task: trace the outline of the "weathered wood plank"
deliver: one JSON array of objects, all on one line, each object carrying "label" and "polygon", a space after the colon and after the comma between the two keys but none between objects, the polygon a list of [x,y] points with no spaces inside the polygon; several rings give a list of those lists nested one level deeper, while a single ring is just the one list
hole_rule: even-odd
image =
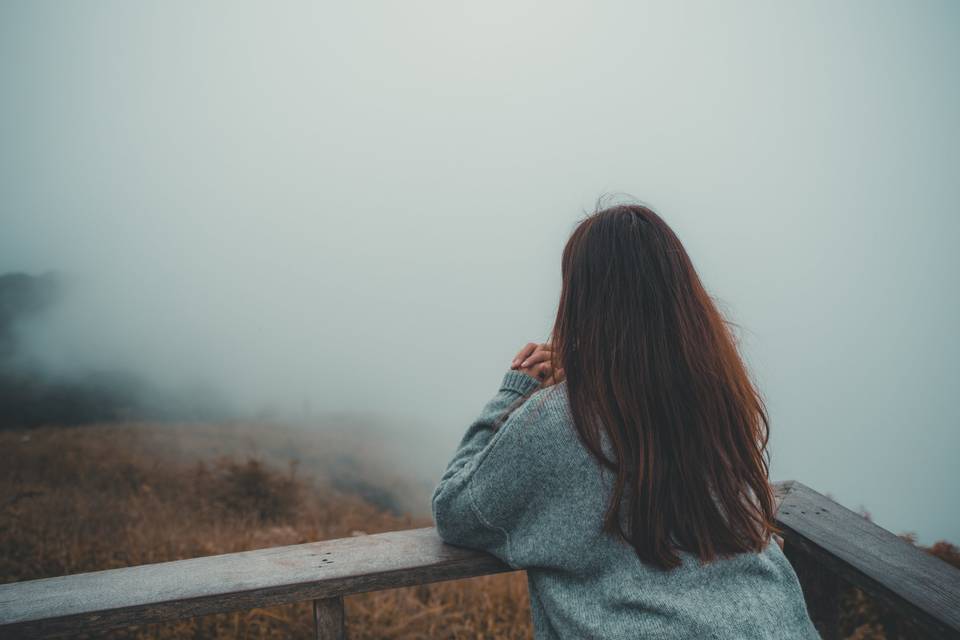
[{"label": "weathered wood plank", "polygon": [[313,605],[314,622],[317,640],[346,640],[344,604],[342,596],[319,600],[314,600]]},{"label": "weathered wood plank", "polygon": [[490,555],[442,543],[434,528],[423,528],[140,566],[0,585],[0,636],[40,637],[80,630],[96,631],[114,627],[166,621],[213,613],[335,597],[350,594],[509,571],[510,567]]},{"label": "weathered wood plank", "polygon": [[777,521],[783,529],[787,548],[794,546],[824,568],[835,573],[896,610],[912,622],[937,637],[960,638],[960,570],[904,541],[895,535],[798,482],[793,482],[785,493],[778,512]]},{"label": "weathered wood plank", "polygon": [[822,640],[839,640],[840,636],[839,616],[840,612],[840,579],[838,575],[823,565],[792,543],[786,543],[783,550],[796,573],[804,594],[808,612]]}]

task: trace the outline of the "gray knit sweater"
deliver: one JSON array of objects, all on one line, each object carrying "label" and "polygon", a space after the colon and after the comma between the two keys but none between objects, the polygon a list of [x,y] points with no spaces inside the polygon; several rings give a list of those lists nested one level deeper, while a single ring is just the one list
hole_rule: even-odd
[{"label": "gray knit sweater", "polygon": [[819,639],[809,617],[796,574],[776,543],[770,543],[762,553],[746,553],[698,567],[696,557],[682,552],[683,565],[667,573],[641,562],[630,545],[601,532],[602,514],[612,486],[612,474],[601,468],[579,440],[574,429],[564,382],[541,390],[537,379],[512,369],[505,374],[499,392],[486,404],[477,420],[470,425],[433,495],[431,507],[440,537],[448,543],[485,550],[515,568],[526,569],[536,639],[626,638]]}]

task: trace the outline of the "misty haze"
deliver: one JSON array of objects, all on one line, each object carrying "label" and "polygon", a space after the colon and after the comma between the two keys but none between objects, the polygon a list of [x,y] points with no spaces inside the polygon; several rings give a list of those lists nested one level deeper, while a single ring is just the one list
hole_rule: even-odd
[{"label": "misty haze", "polygon": [[122,424],[149,431],[142,452],[166,450],[151,424],[176,431],[175,456],[189,456],[197,437],[218,455],[264,455],[266,463],[293,464],[400,517],[430,518],[429,495],[458,443],[524,343],[546,341],[558,309],[561,251],[576,223],[601,203],[642,202],[658,212],[682,240],[707,288],[736,330],[742,355],[771,412],[770,478],[801,481],[895,533],[914,532],[919,543],[960,542],[956,460],[960,445],[960,293],[956,244],[960,238],[960,5],[951,2],[647,3],[420,2],[408,3],[98,2],[5,2],[0,14],[0,426],[23,438],[81,440],[87,432],[125,443]]}]

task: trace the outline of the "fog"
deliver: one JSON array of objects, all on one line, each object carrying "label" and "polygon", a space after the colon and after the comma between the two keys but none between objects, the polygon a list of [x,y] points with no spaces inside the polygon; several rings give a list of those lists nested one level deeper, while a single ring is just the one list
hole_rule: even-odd
[{"label": "fog", "polygon": [[772,413],[772,478],[796,478],[899,533],[914,530],[925,544],[942,537],[960,543],[958,511],[960,266],[960,5],[954,2],[536,3],[529,1],[362,3],[88,2],[3,2],[0,11],[0,273],[59,271],[73,282],[61,305],[23,330],[24,348],[50,372],[126,367],[161,385],[208,385],[243,411],[353,411],[381,415],[421,446],[423,475],[437,479],[467,426],[495,391],[514,354],[525,342],[545,340],[556,310],[563,242],[600,196],[640,200],[657,210],[680,236],[706,285],[741,331],[741,348]]}]

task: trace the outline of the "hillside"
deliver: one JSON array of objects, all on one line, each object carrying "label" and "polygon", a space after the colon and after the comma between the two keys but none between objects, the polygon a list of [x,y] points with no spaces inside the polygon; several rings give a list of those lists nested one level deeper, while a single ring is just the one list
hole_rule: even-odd
[{"label": "hillside", "polygon": [[[248,454],[236,453],[256,448],[257,430],[254,426],[150,425],[139,424],[37,429],[0,432],[0,583],[430,525],[429,519],[397,515],[377,502],[390,493],[376,493],[368,481],[357,488],[357,475],[338,480],[306,474],[297,464],[282,466],[276,452]],[[351,596],[345,599],[350,638],[531,637],[525,574],[511,574]],[[265,638],[310,637],[313,631],[308,603],[119,630],[109,636],[120,638]],[[298,433],[272,431],[272,440],[294,446]],[[350,457],[330,449],[329,456],[340,459],[338,469],[345,470]]]},{"label": "hillside", "polygon": [[[426,503],[425,487],[384,471],[396,449],[371,447],[369,435],[349,429],[318,432],[258,424],[165,424],[129,423],[0,432],[0,583],[431,525],[430,518],[405,515]],[[525,573],[514,573],[350,596],[345,599],[350,638],[531,638],[532,633]],[[309,603],[204,617],[170,624],[125,628],[109,635],[118,638],[263,638],[312,637]],[[917,637],[897,617],[849,587],[842,596],[842,625],[847,637],[862,640]],[[942,541],[927,550],[960,567],[958,548]]]}]

